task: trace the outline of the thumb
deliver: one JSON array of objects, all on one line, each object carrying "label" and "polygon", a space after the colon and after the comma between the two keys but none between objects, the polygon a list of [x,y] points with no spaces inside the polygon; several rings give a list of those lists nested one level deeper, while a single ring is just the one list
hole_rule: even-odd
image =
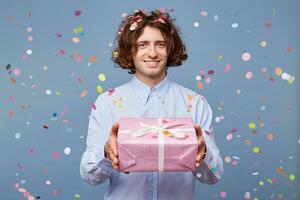
[{"label": "thumb", "polygon": [[202,136],[202,132],[200,126],[197,124],[195,124],[194,127],[196,131],[196,134],[198,138],[201,136]]},{"label": "thumb", "polygon": [[112,136],[117,137],[118,130],[119,128],[119,124],[118,123],[114,123],[111,129],[111,132]]}]

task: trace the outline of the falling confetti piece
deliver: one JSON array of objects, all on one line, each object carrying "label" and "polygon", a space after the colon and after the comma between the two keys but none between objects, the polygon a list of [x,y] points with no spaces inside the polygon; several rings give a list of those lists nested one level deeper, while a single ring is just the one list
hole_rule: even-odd
[{"label": "falling confetti piece", "polygon": [[253,75],[254,74],[250,71],[248,72],[247,72],[245,76],[247,80],[248,78],[248,80],[252,79]]},{"label": "falling confetti piece", "polygon": [[238,23],[233,23],[232,26],[232,28],[238,28],[239,24],[238,26]]},{"label": "falling confetti piece", "polygon": [[202,82],[198,82],[197,85],[197,87],[201,90],[202,90],[204,86]]},{"label": "falling confetti piece", "polygon": [[256,124],[254,122],[250,122],[248,126],[249,126],[250,129],[255,129],[256,128]]},{"label": "falling confetti piece", "polygon": [[201,13],[201,16],[207,16],[208,15],[207,11],[201,11],[200,15]]},{"label": "falling confetti piece", "polygon": [[64,149],[64,154],[67,155],[69,155],[71,152],[71,148],[67,147]]},{"label": "falling confetti piece", "polygon": [[257,154],[261,153],[261,149],[258,147],[253,147],[252,152],[253,150],[253,153]]},{"label": "falling confetti piece", "polygon": [[76,10],[74,13],[75,16],[80,16],[81,15],[81,11],[80,10]]},{"label": "falling confetti piece", "polygon": [[45,91],[46,95],[51,95],[52,91],[49,89],[48,89]]},{"label": "falling confetti piece", "polygon": [[267,139],[268,141],[272,141],[274,137],[272,133],[268,133],[267,135]]},{"label": "falling confetti piece", "polygon": [[27,27],[27,32],[32,32],[32,27]]},{"label": "falling confetti piece", "polygon": [[53,157],[56,161],[59,157],[59,152],[54,152],[53,155]]},{"label": "falling confetti piece", "polygon": [[296,175],[290,174],[289,176],[289,180],[294,181],[296,177],[294,176]]},{"label": "falling confetti piece", "polygon": [[266,41],[261,41],[260,45],[262,46],[260,47],[264,47],[262,48],[266,47],[267,43]]},{"label": "falling confetti piece", "polygon": [[83,98],[87,96],[88,95],[88,91],[86,90],[85,90],[80,93],[80,97]]},{"label": "falling confetti piece", "polygon": [[231,64],[226,64],[225,68],[224,69],[224,73],[226,73],[230,71],[231,69]]},{"label": "falling confetti piece", "polygon": [[195,22],[194,25],[194,27],[197,27],[195,28],[199,27],[199,23],[197,22]]},{"label": "falling confetti piece", "polygon": [[11,83],[15,83],[14,84],[16,83],[16,78],[10,78]]},{"label": "falling confetti piece", "polygon": [[221,192],[220,193],[220,197],[222,198],[226,198],[227,194],[227,193],[223,191]]},{"label": "falling confetti piece", "polygon": [[262,186],[264,185],[264,182],[263,181],[259,181],[259,185]]},{"label": "falling confetti piece", "polygon": [[102,94],[101,93],[103,92],[103,88],[99,85],[97,85],[96,89],[98,93]]},{"label": "falling confetti piece", "polygon": [[276,67],[275,69],[275,73],[278,77],[279,76],[282,74],[282,69],[280,67]]},{"label": "falling confetti piece", "polygon": [[77,37],[73,37],[72,40],[74,43],[79,43],[80,41],[81,40]]},{"label": "falling confetti piece", "polygon": [[20,139],[21,135],[20,131],[19,133],[18,131],[16,134],[15,132],[15,137],[16,139]]},{"label": "falling confetti piece", "polygon": [[25,52],[29,55],[33,54],[32,53],[32,50],[30,49],[29,49]]},{"label": "falling confetti piece", "polygon": [[45,129],[46,129],[50,128],[46,125],[41,126]]},{"label": "falling confetti piece", "polygon": [[91,55],[93,56],[90,56],[90,61],[94,63],[97,62],[97,57],[95,55]]},{"label": "falling confetti piece", "polygon": [[243,52],[242,56],[242,60],[246,62],[250,60],[251,58],[251,56],[249,52]]},{"label": "falling confetti piece", "polygon": [[230,163],[231,161],[231,157],[227,156],[224,158],[224,160],[226,163]]},{"label": "falling confetti piece", "polygon": [[78,199],[80,198],[80,194],[75,194],[74,197]]},{"label": "falling confetti piece", "polygon": [[103,82],[104,80],[105,82],[106,78],[105,74],[101,73],[98,75],[98,79]]}]

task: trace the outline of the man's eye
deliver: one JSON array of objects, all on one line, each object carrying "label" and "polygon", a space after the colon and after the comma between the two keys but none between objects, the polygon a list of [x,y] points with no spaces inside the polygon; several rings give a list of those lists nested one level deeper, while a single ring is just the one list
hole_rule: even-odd
[{"label": "man's eye", "polygon": [[145,43],[142,43],[138,44],[138,47],[141,48],[145,48],[146,46],[146,44]]},{"label": "man's eye", "polygon": [[157,45],[161,48],[167,47],[166,46],[166,44],[164,43],[160,43]]}]

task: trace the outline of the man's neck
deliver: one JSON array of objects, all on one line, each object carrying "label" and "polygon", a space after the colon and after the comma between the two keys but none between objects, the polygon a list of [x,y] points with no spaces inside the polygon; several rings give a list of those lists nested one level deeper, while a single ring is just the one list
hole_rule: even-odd
[{"label": "man's neck", "polygon": [[149,77],[141,76],[138,74],[136,74],[136,77],[141,81],[152,89],[153,88],[157,85],[162,81],[164,80],[167,74],[166,70],[162,75],[161,73],[161,76],[153,78]]}]

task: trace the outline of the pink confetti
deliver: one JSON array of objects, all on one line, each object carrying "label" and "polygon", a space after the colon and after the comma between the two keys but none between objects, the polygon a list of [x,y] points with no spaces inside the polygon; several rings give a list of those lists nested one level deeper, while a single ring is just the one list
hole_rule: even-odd
[{"label": "pink confetti", "polygon": [[14,97],[12,96],[9,97],[9,98],[12,103],[14,101]]},{"label": "pink confetti", "polygon": [[57,32],[56,35],[58,38],[62,37],[62,33]]},{"label": "pink confetti", "polygon": [[13,118],[14,114],[14,111],[12,110],[10,110],[9,113],[10,118]]},{"label": "pink confetti", "polygon": [[18,168],[21,170],[23,170],[24,169],[24,165],[20,163],[17,163]]},{"label": "pink confetti", "polygon": [[231,64],[227,64],[224,69],[224,73],[226,73],[230,71],[231,69]]},{"label": "pink confetti", "polygon": [[233,136],[232,132],[231,134],[230,132],[228,135],[227,133],[226,139],[228,140],[232,140]]},{"label": "pink confetti", "polygon": [[96,106],[93,102],[92,107],[93,108],[91,109],[96,110]]},{"label": "pink confetti", "polygon": [[205,80],[205,83],[208,84],[211,82],[211,78],[209,77],[208,76]]},{"label": "pink confetti", "polygon": [[220,197],[222,198],[226,198],[227,195],[226,192],[222,191],[221,193],[220,191]]},{"label": "pink confetti", "polygon": [[54,152],[53,154],[53,158],[56,160],[59,159],[59,152]]},{"label": "pink confetti", "polygon": [[30,155],[33,155],[34,154],[34,150],[32,149],[30,149],[29,152]]},{"label": "pink confetti", "polygon": [[200,15],[201,13],[201,16],[207,16],[208,15],[207,11],[201,11]]},{"label": "pink confetti", "polygon": [[209,75],[213,75],[214,74],[214,70],[209,70],[208,73]]},{"label": "pink confetti", "polygon": [[254,74],[250,71],[248,72],[247,72],[245,76],[247,80],[248,78],[248,80],[252,79],[253,75]]}]

